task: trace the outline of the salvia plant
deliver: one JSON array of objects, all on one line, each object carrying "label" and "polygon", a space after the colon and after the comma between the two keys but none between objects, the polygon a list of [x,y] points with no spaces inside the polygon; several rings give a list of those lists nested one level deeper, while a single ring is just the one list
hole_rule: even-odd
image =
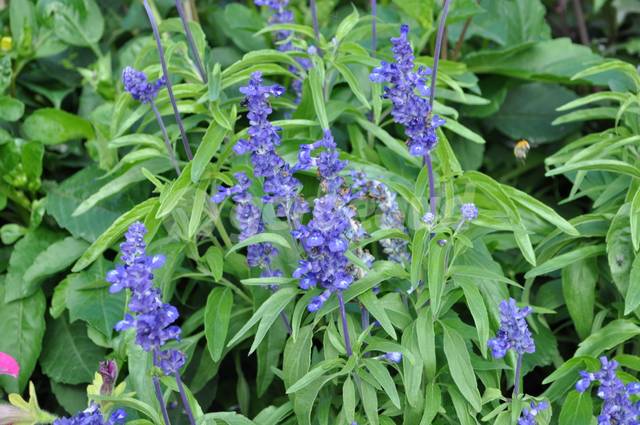
[{"label": "salvia plant", "polygon": [[250,1],[138,0],[14,0],[0,5],[3,33],[0,39],[0,389],[0,424],[107,425],[294,425],[449,425],[640,425],[640,259],[640,93],[638,11],[634,1],[450,0],[391,1],[259,0]]}]

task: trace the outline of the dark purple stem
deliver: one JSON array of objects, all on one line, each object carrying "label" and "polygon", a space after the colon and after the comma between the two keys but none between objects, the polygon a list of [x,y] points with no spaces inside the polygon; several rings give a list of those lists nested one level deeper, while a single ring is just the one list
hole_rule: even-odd
[{"label": "dark purple stem", "polygon": [[432,161],[430,151],[424,156],[424,161],[428,171],[429,187],[429,192],[430,206],[431,212],[435,218],[436,214],[436,199],[435,182]]},{"label": "dark purple stem", "polygon": [[371,4],[372,26],[372,34],[371,43],[373,55],[375,58],[377,47],[377,0],[371,0]]},{"label": "dark purple stem", "polygon": [[449,5],[451,0],[444,0],[443,8],[440,17],[439,25],[437,34],[436,43],[434,54],[434,63],[432,71],[431,80],[430,95],[429,99],[430,109],[432,109],[435,96],[436,83],[439,60],[441,52],[443,38],[447,15],[448,15]]},{"label": "dark purple stem", "polygon": [[205,84],[208,82],[206,73],[203,66],[200,56],[195,44],[184,10],[182,3],[182,0],[176,0],[176,6],[184,28],[187,39],[190,49],[195,61],[196,67],[201,78]]},{"label": "dark purple stem", "polygon": [[171,81],[169,77],[168,68],[164,57],[164,53],[157,24],[155,18],[147,0],[144,0],[143,4],[149,19],[157,46],[161,65],[166,82],[166,85],[170,100],[173,108],[176,121],[180,130],[183,146],[189,162],[193,159],[193,155],[191,151],[182,120],[179,113],[176,100],[173,91]]},{"label": "dark purple stem", "polygon": [[316,1],[314,0],[310,0],[310,9],[312,17],[313,26],[316,42],[319,46],[320,40],[319,24],[318,21],[317,8]]},{"label": "dark purple stem", "polygon": [[196,425],[195,419],[187,397],[181,377],[180,372],[176,370],[175,375],[176,382],[180,396],[191,425]]},{"label": "dark purple stem", "polygon": [[360,308],[361,310],[361,325],[363,330],[365,330],[369,327],[370,323],[370,318],[368,310],[362,304]]},{"label": "dark purple stem", "polygon": [[159,379],[156,375],[152,378],[155,391],[156,397],[160,406],[165,425],[171,425],[165,403],[164,402],[162,391]]},{"label": "dark purple stem", "polygon": [[515,399],[519,397],[520,387],[520,382],[522,366],[523,355],[522,354],[518,354],[515,372],[514,384],[514,388],[512,398]]},{"label": "dark purple stem", "polygon": [[346,352],[348,357],[352,357],[352,349],[351,345],[349,332],[344,301],[342,291],[337,291],[337,295],[339,302],[340,311],[343,329],[345,344]]},{"label": "dark purple stem", "polygon": [[291,335],[292,333],[292,328],[289,320],[286,313],[283,310],[280,314],[281,318],[286,329],[288,334]]},{"label": "dark purple stem", "polygon": [[154,102],[153,99],[150,103],[151,108],[155,116],[162,133],[165,145],[168,152],[169,158],[177,174],[180,175],[181,171],[178,164],[173,148],[169,139],[167,131],[161,116]]}]

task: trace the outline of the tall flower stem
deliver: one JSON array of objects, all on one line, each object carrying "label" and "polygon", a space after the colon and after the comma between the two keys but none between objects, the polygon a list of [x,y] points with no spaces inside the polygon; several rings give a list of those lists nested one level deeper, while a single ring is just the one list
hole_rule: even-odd
[{"label": "tall flower stem", "polygon": [[429,187],[429,192],[430,206],[431,212],[435,218],[436,212],[436,200],[435,181],[432,162],[431,153],[429,152],[424,156],[424,161],[427,168],[428,173]]},{"label": "tall flower stem", "polygon": [[181,377],[180,372],[176,370],[175,375],[176,382],[180,396],[191,425],[196,425],[195,419],[187,397]]},{"label": "tall flower stem", "polygon": [[443,40],[445,31],[446,20],[448,13],[451,0],[444,0],[443,8],[440,17],[439,25],[437,34],[436,38],[436,42],[434,54],[434,63],[432,71],[431,80],[430,95],[429,99],[430,109],[432,109],[435,96],[435,92],[437,76],[438,66],[441,53],[442,45]]},{"label": "tall flower stem", "polygon": [[372,30],[371,47],[374,57],[376,56],[377,44],[377,0],[371,0],[371,7],[372,23],[371,32]]},{"label": "tall flower stem", "polygon": [[314,0],[310,0],[310,4],[309,5],[312,17],[313,26],[316,42],[319,46],[320,38],[319,24],[318,20],[317,9],[316,1]]},{"label": "tall flower stem", "polygon": [[519,396],[520,390],[520,384],[522,368],[522,364],[523,356],[522,354],[518,354],[515,372],[514,383],[514,388],[512,396],[513,399],[515,399]]},{"label": "tall flower stem", "polygon": [[160,406],[165,425],[171,425],[171,424],[163,396],[162,391],[159,379],[156,375],[152,377],[156,397]]},{"label": "tall flower stem", "polygon": [[345,344],[346,352],[348,357],[351,357],[353,353],[349,333],[347,320],[344,300],[342,291],[337,291],[337,295],[339,302],[340,312],[343,329]]},{"label": "tall flower stem", "polygon": [[196,67],[201,78],[206,85],[207,81],[207,76],[205,71],[198,51],[195,44],[192,33],[190,29],[188,21],[182,4],[182,0],[175,0],[177,10],[182,22],[190,49],[194,59]]},{"label": "tall flower stem", "polygon": [[149,5],[148,0],[143,0],[144,7],[149,19],[156,42],[161,65],[166,82],[166,85],[170,100],[173,108],[176,121],[180,130],[183,146],[189,162],[193,159],[193,155],[191,151],[182,120],[179,113],[176,100],[174,95],[171,81],[169,76],[167,64],[164,57],[164,49],[163,49],[157,24],[152,10]]},{"label": "tall flower stem", "polygon": [[165,126],[161,116],[156,106],[154,101],[151,101],[150,104],[152,111],[153,111],[159,126],[163,135],[164,142],[169,156],[170,161],[175,169],[177,174],[180,175],[181,171],[176,158],[175,153],[172,146]]}]

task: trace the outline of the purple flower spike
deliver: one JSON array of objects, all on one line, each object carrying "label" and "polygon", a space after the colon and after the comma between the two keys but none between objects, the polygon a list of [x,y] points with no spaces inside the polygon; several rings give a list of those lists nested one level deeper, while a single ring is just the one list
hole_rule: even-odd
[{"label": "purple flower spike", "polygon": [[531,307],[518,308],[514,299],[503,300],[500,305],[500,327],[495,338],[488,340],[488,346],[492,351],[494,358],[500,358],[504,357],[509,349],[513,349],[517,354],[531,353],[535,352],[535,344],[525,319],[531,312]]},{"label": "purple flower spike", "polygon": [[[164,264],[164,256],[148,256],[146,252],[146,245],[143,238],[147,231],[143,223],[137,222],[131,225],[125,235],[125,242],[121,244],[121,257],[124,263],[108,273],[106,279],[111,285],[110,292],[118,292],[125,288],[131,290],[131,295],[128,307],[133,314],[126,314],[124,319],[114,327],[119,331],[135,327],[136,333],[135,341],[146,351],[156,351],[168,341],[178,339],[181,331],[179,327],[174,325],[179,316],[178,310],[173,306],[163,302],[160,290],[153,283],[153,271]],[[172,373],[171,369],[162,369],[167,373]]]},{"label": "purple flower spike", "polygon": [[424,156],[430,153],[437,143],[436,129],[445,122],[441,117],[431,115],[431,108],[428,98],[431,90],[427,85],[427,80],[431,74],[431,69],[422,66],[415,70],[413,51],[408,38],[409,29],[408,25],[402,25],[399,37],[391,39],[393,46],[392,50],[394,55],[395,62],[390,63],[382,61],[380,66],[373,69],[370,75],[370,81],[385,84],[383,98],[389,99],[393,105],[392,114],[395,122],[404,126],[408,139],[409,150],[412,155],[419,156]]},{"label": "purple flower spike", "polygon": [[105,420],[97,404],[91,404],[87,409],[71,417],[65,417],[56,419],[53,423],[53,425],[121,425],[125,423],[126,415],[125,411],[122,409],[117,409]]},{"label": "purple flower spike", "polygon": [[597,396],[603,400],[601,411],[598,417],[598,425],[639,425],[640,407],[640,402],[632,403],[631,396],[640,393],[640,383],[634,382],[625,385],[617,376],[616,371],[619,365],[615,360],[609,360],[604,356],[600,357],[601,367],[600,371],[594,373],[590,373],[585,371],[580,372],[581,379],[576,383],[576,390],[581,393],[586,391],[592,383],[597,381],[599,385],[597,392]]},{"label": "purple flower spike", "polygon": [[541,411],[546,410],[550,405],[546,402],[536,403],[532,401],[529,406],[524,408],[521,416],[518,421],[518,425],[537,425],[536,417]]},{"label": "purple flower spike", "polygon": [[102,378],[103,382],[100,389],[100,395],[111,395],[118,373],[117,363],[113,360],[108,360],[100,362],[98,371]]},{"label": "purple flower spike", "polygon": [[160,78],[153,83],[149,82],[145,73],[128,66],[124,68],[122,75],[122,80],[125,90],[130,93],[133,98],[143,103],[148,103],[153,101],[156,97],[159,91],[166,83],[164,77]]}]

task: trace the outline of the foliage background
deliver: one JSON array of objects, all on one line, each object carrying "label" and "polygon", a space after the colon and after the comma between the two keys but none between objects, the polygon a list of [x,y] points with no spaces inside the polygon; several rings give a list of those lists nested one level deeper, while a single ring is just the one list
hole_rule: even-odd
[{"label": "foliage background", "polygon": [[[236,109],[240,99],[237,89],[254,69],[272,69],[275,80],[286,80],[276,57],[261,56],[253,63],[242,60],[246,53],[271,47],[269,34],[254,35],[265,27],[268,13],[247,2],[197,1],[196,38],[208,44],[205,59],[214,77],[208,86],[198,85],[172,1],[155,1],[159,16],[170,17],[162,26],[171,72],[187,83],[176,87],[194,151],[202,144],[215,144],[216,150],[203,154],[179,180],[170,174],[157,128],[144,106],[137,106],[122,89],[120,73],[129,64],[158,76],[157,51],[140,1],[50,0],[14,0],[0,12],[3,36],[0,64],[0,221],[0,350],[16,355],[24,369],[18,380],[0,378],[4,392],[23,392],[29,379],[35,383],[42,407],[59,414],[78,411],[86,405],[85,386],[92,380],[98,361],[108,356],[118,359],[130,386],[144,402],[154,403],[144,372],[147,358],[111,330],[124,311],[124,297],[109,295],[102,278],[111,267],[122,231],[133,218],[145,219],[153,237],[152,252],[164,252],[170,260],[156,280],[167,297],[180,307],[185,338],[181,343],[190,358],[186,380],[205,411],[238,411],[252,418],[265,407],[282,405],[287,399],[280,372],[287,337],[277,321],[256,353],[248,357],[252,339],[247,334],[231,347],[220,346],[218,330],[206,326],[234,299],[227,342],[270,295],[261,288],[238,285],[249,276],[241,254],[226,255],[207,235],[224,238],[222,228],[236,237],[227,206],[220,219],[204,209],[205,193],[248,162],[230,157],[227,145],[247,123]],[[467,251],[467,264],[483,270],[486,288],[495,283],[495,275],[522,284],[524,289],[511,288],[516,298],[534,306],[537,353],[526,360],[524,392],[556,401],[555,422],[574,423],[558,414],[562,405],[585,408],[585,402],[566,398],[577,371],[612,349],[624,366],[638,371],[639,357],[637,312],[640,266],[635,260],[640,236],[638,182],[638,72],[640,0],[583,1],[584,23],[577,18],[571,2],[530,0],[455,0],[448,21],[446,59],[441,63],[442,87],[438,92],[438,108],[449,120],[444,133],[455,157],[439,171],[451,173],[453,199],[444,199],[450,210],[463,200],[474,200],[486,213],[468,235],[474,249]],[[383,134],[366,127],[366,112],[348,84],[334,73],[335,85],[326,109],[335,136],[349,160],[399,189],[415,181],[420,170],[396,152],[403,133],[391,124]],[[389,58],[389,38],[396,35],[400,22],[409,22],[419,63],[431,64],[436,20],[441,6],[430,0],[380,1],[379,10],[378,56]],[[319,0],[319,20],[327,41],[355,6],[363,19],[347,38],[362,47],[335,53],[353,59],[351,68],[365,99],[373,99],[367,73],[376,61],[359,56],[369,48],[368,1]],[[481,382],[500,384],[499,374],[483,356],[477,318],[461,298],[470,295],[462,290],[451,301],[459,333],[477,344],[471,362]],[[494,211],[497,187],[499,204],[522,198],[522,228],[530,240],[528,250],[498,224],[502,216]],[[416,319],[389,290],[385,306],[399,334]],[[297,144],[317,137],[317,129],[305,131],[294,124],[285,128],[284,154],[292,158]],[[503,282],[497,294],[482,290],[484,321],[494,329],[498,302],[509,290]],[[475,415],[458,392],[458,401],[445,399],[449,414],[464,423],[476,423]],[[317,120],[308,92],[293,119]],[[527,139],[533,147],[524,162],[514,158],[513,147],[518,139]],[[293,0],[296,22],[311,25],[307,5]],[[393,374],[408,399],[430,389],[419,382],[415,389]],[[315,336],[314,364],[329,331],[321,325]],[[163,116],[172,116],[165,92],[158,100]],[[403,347],[422,356],[422,346],[401,338]],[[446,364],[442,341],[438,330],[438,368]],[[403,205],[409,212],[413,194],[402,193]],[[319,399],[331,400],[334,392],[325,387]],[[173,141],[179,137],[173,120],[168,128]],[[533,198],[553,208],[560,216],[547,212]],[[455,387],[450,378],[443,378],[442,389]],[[580,36],[580,25],[586,26],[588,39]],[[279,106],[292,106],[291,96]],[[366,131],[377,135],[371,144]]]}]

